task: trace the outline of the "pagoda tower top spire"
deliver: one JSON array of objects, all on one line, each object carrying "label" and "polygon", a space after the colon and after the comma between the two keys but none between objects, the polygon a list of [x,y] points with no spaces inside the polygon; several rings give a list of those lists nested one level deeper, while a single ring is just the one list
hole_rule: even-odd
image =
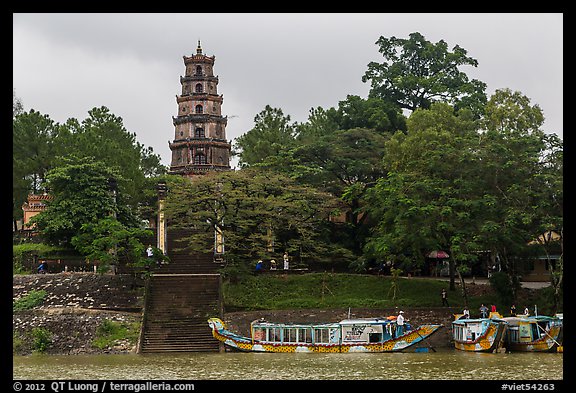
[{"label": "pagoda tower top spire", "polygon": [[203,53],[202,54],[202,49],[201,44],[199,39],[198,41],[198,45],[196,50],[196,54],[198,55],[202,55]]}]

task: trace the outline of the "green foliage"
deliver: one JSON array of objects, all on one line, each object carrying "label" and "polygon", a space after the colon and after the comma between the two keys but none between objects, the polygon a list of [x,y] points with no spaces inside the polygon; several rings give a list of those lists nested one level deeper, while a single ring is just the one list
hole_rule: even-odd
[{"label": "green foliage", "polygon": [[166,168],[161,164],[159,155],[155,154],[151,147],[145,147],[136,141],[136,134],[127,132],[121,118],[111,114],[108,108],[100,107],[89,110],[89,117],[81,122],[72,118],[67,120],[65,124],[56,123],[48,117],[32,110],[28,113],[18,112],[13,120],[13,219],[22,217],[21,207],[30,192],[37,193],[45,190],[48,172],[58,167],[68,164],[67,158],[73,155],[78,158],[85,159],[89,162],[100,162],[118,173],[119,186],[123,193],[122,197],[124,202],[134,209],[143,203],[144,194],[140,192],[144,185],[146,176],[157,176],[166,172]]},{"label": "green foliage", "polygon": [[286,251],[304,261],[312,259],[318,261],[332,258],[336,250],[329,244],[318,241],[325,231],[331,211],[336,205],[335,198],[314,188],[301,185],[286,177],[269,171],[250,169],[244,169],[240,171],[216,173],[196,179],[192,182],[185,182],[178,184],[169,184],[170,189],[166,203],[166,213],[173,226],[194,227],[197,231],[183,247],[189,246],[192,251],[208,252],[213,250],[215,230],[221,232],[225,240],[227,262],[233,264],[248,264],[259,259],[268,259],[276,253],[281,254]]},{"label": "green foliage", "polygon": [[508,274],[504,272],[494,272],[489,279],[489,282],[492,288],[496,291],[499,301],[504,304],[514,304],[514,292],[512,288],[512,284],[510,278]]},{"label": "green foliage", "polygon": [[384,59],[383,63],[372,62],[368,63],[368,69],[362,78],[363,82],[371,81],[370,97],[379,97],[402,108],[414,111],[419,108],[427,109],[435,102],[446,102],[458,109],[469,108],[479,117],[486,102],[485,90],[486,84],[477,80],[471,80],[458,68],[466,65],[475,67],[479,64],[474,58],[467,56],[467,50],[455,44],[451,52],[443,39],[435,43],[426,40],[422,34],[415,32],[409,35],[409,39],[401,39],[393,36],[389,38],[381,36],[376,43]]},{"label": "green foliage", "polygon": [[20,335],[17,331],[13,331],[12,343],[13,347],[13,354],[17,354],[24,346],[25,345],[25,341],[21,334]]},{"label": "green foliage", "polygon": [[281,109],[271,107],[267,104],[265,109],[254,118],[255,127],[237,138],[234,146],[239,157],[239,163],[241,167],[245,167],[259,163],[268,157],[274,156],[293,145],[295,136],[295,123],[291,124],[289,115],[284,115]]},{"label": "green foliage", "polygon": [[47,328],[41,327],[33,328],[30,334],[32,341],[32,348],[34,351],[42,353],[45,352],[52,342],[52,334]]},{"label": "green foliage", "polygon": [[24,296],[13,302],[13,311],[18,311],[29,310],[35,307],[42,305],[48,293],[44,290],[32,290]]},{"label": "green foliage", "polygon": [[91,344],[98,349],[104,349],[113,346],[118,340],[126,340],[131,344],[136,344],[138,337],[140,328],[140,324],[138,323],[129,324],[117,322],[110,320],[104,320],[98,328],[97,327],[96,336]]},{"label": "green foliage", "polygon": [[72,245],[90,260],[96,260],[106,265],[123,261],[132,266],[145,266],[147,261],[144,255],[145,247],[139,239],[148,236],[153,235],[151,231],[138,228],[131,228],[124,225],[114,218],[109,217],[105,217],[94,223],[86,223],[81,226],[79,233],[72,238]]}]

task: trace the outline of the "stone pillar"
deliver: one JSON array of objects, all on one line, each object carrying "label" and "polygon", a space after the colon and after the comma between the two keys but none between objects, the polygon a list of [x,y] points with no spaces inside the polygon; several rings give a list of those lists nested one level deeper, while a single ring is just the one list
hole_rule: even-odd
[{"label": "stone pillar", "polygon": [[158,211],[157,234],[157,246],[166,256],[167,252],[167,236],[165,214],[164,209],[167,190],[166,182],[160,181],[157,186],[158,196]]}]

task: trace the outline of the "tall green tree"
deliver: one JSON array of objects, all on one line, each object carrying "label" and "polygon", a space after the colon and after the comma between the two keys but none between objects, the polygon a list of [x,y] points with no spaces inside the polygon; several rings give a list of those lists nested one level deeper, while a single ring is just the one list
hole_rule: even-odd
[{"label": "tall green tree", "polygon": [[[471,168],[478,164],[472,149],[477,139],[471,114],[464,111],[457,115],[449,105],[436,103],[428,110],[417,109],[408,120],[408,134],[397,132],[385,145],[384,166],[388,174],[379,180],[367,199],[368,213],[377,223],[365,248],[366,253],[379,259],[394,261],[405,270],[420,266],[424,261],[424,257],[430,250],[446,249],[450,255],[450,289],[455,290],[455,274],[464,269],[466,261],[472,259],[477,248],[474,238],[474,218],[479,205],[475,193],[475,183],[468,175]],[[458,271],[456,266],[463,266]]]},{"label": "tall green tree", "polygon": [[126,196],[130,204],[135,208],[141,200],[141,191],[147,176],[154,176],[165,173],[166,169],[161,163],[159,156],[153,153],[153,148],[145,147],[136,140],[136,133],[130,132],[125,128],[122,118],[111,113],[109,109],[104,107],[94,108],[88,112],[88,117],[80,123],[75,119],[69,119],[65,124],[66,132],[61,138],[63,149],[79,158],[88,158],[105,163],[105,165],[116,170],[125,179],[131,179],[124,185]]},{"label": "tall green tree", "polygon": [[419,108],[429,109],[433,102],[445,102],[451,104],[458,110],[464,108],[470,109],[479,117],[486,102],[485,83],[474,79],[470,80],[466,74],[459,69],[463,66],[470,66],[477,67],[477,60],[469,56],[466,50],[457,44],[450,51],[447,44],[443,39],[435,43],[428,41],[421,33],[415,32],[410,34],[408,39],[402,39],[393,36],[389,38],[381,36],[376,42],[384,59],[383,63],[371,62],[361,81],[371,83],[370,97],[377,97],[410,111],[414,111]]},{"label": "tall green tree", "polygon": [[55,157],[60,152],[56,141],[60,131],[60,126],[47,116],[31,109],[29,112],[17,113],[13,120],[13,138],[12,145],[13,173],[12,177],[13,183],[13,213],[14,229],[16,229],[16,221],[23,217],[22,206],[27,199],[28,194],[45,192],[46,173],[54,167]]},{"label": "tall green tree", "polygon": [[[50,243],[72,246],[72,238],[81,232],[82,225],[96,222],[103,218],[114,215],[122,222],[130,226],[136,226],[136,219],[126,207],[123,189],[125,183],[117,172],[98,161],[94,162],[88,159],[67,159],[65,164],[51,170],[47,175],[47,179],[53,199],[47,202],[47,206],[45,210],[31,219],[32,223],[36,224],[43,237]],[[117,193],[112,189],[111,179],[116,179],[118,187]]]},{"label": "tall green tree", "polygon": [[482,166],[477,167],[476,177],[478,182],[483,185],[482,194],[484,201],[483,213],[484,221],[478,232],[478,240],[489,246],[493,257],[498,255],[501,263],[509,275],[510,283],[515,295],[520,286],[519,280],[522,272],[517,256],[526,252],[527,243],[539,236],[546,230],[557,230],[562,228],[563,205],[562,200],[562,144],[557,137],[547,135],[541,129],[544,119],[541,109],[536,105],[530,105],[530,99],[519,92],[512,92],[509,88],[495,91],[487,106],[483,124],[484,131],[481,135],[478,151]]},{"label": "tall green tree", "polygon": [[253,128],[236,139],[234,147],[239,158],[239,163],[241,167],[247,167],[261,162],[268,157],[274,156],[287,149],[293,146],[296,134],[296,123],[291,123],[290,116],[284,114],[282,110],[278,108],[273,108],[266,104],[265,109],[258,114],[254,120],[255,124]]}]

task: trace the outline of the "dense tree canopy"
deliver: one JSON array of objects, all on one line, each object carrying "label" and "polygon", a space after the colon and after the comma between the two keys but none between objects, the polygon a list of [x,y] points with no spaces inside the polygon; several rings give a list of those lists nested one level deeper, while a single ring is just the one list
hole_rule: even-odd
[{"label": "dense tree canopy", "polygon": [[235,154],[239,155],[239,163],[241,167],[245,167],[259,163],[268,157],[276,155],[293,145],[296,131],[295,127],[296,123],[291,123],[289,115],[285,116],[281,109],[271,107],[267,105],[264,110],[257,115],[254,120],[255,124],[254,128],[237,138],[234,146],[237,151]]},{"label": "dense tree canopy", "polygon": [[485,91],[486,85],[482,82],[474,79],[470,81],[466,74],[458,68],[462,66],[478,66],[477,60],[469,56],[464,48],[455,45],[450,52],[447,44],[444,40],[434,43],[428,41],[421,33],[415,32],[410,34],[408,39],[397,38],[393,36],[389,38],[381,36],[376,42],[384,59],[382,63],[372,62],[368,63],[368,69],[362,78],[363,82],[371,81],[370,97],[378,97],[401,108],[413,111],[419,108],[428,109],[433,102],[445,102],[453,105],[456,109],[469,108],[478,116],[482,113],[482,108],[486,101]]},{"label": "dense tree canopy", "polygon": [[13,120],[13,216],[15,220],[23,216],[21,207],[29,193],[45,192],[46,175],[48,171],[67,164],[67,159],[72,157],[88,159],[95,162],[101,162],[116,171],[125,184],[122,185],[126,203],[135,209],[144,203],[142,190],[146,187],[146,178],[158,176],[167,170],[161,163],[159,155],[155,154],[151,147],[145,147],[136,140],[136,134],[126,130],[120,117],[114,115],[105,107],[91,109],[87,118],[81,122],[72,118],[64,124],[55,123],[48,115],[43,115],[33,110],[17,114]]},{"label": "dense tree canopy", "polygon": [[221,233],[225,240],[226,260],[230,263],[249,263],[261,258],[277,257],[286,251],[300,260],[328,260],[338,251],[328,243],[321,241],[328,224],[330,215],[339,206],[336,199],[311,187],[300,185],[286,177],[270,171],[259,169],[245,169],[238,171],[215,173],[198,178],[191,181],[176,181],[169,179],[169,191],[166,206],[166,212],[172,226],[192,227],[198,229],[198,234],[192,237],[190,245],[191,250],[210,251],[214,246],[212,240],[215,232]]}]

